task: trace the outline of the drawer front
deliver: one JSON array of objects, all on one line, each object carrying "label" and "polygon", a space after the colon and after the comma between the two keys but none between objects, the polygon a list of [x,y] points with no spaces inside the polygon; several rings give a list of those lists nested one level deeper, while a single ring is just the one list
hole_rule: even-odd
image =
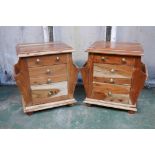
[{"label": "drawer front", "polygon": [[46,77],[53,76],[58,76],[63,75],[67,76],[67,65],[65,64],[59,64],[61,65],[46,66],[31,68],[29,68],[29,74],[30,78]]},{"label": "drawer front", "polygon": [[64,81],[62,82],[55,83],[53,84],[49,84],[39,85],[31,86],[32,95],[32,99],[34,103],[39,101],[40,99],[40,101],[45,100],[49,100],[50,102],[50,99],[56,98],[60,97],[61,100],[61,96],[65,96],[68,95],[67,82],[68,81]]},{"label": "drawer front", "polygon": [[47,66],[57,64],[62,64],[67,63],[67,54],[55,54],[57,55],[53,55],[39,56],[31,57],[27,58],[28,67],[32,67],[43,66]]},{"label": "drawer front", "polygon": [[93,77],[104,78],[120,78],[120,79],[124,78],[131,79],[132,77],[133,70],[134,68],[130,66],[120,65],[103,64],[98,63],[94,63],[93,73]]},{"label": "drawer front", "polygon": [[135,63],[135,58],[130,56],[122,56],[114,55],[116,56],[112,55],[105,55],[97,54],[93,56],[93,62],[96,63],[112,64],[127,65],[133,66]]},{"label": "drawer front", "polygon": [[93,85],[92,98],[106,101],[110,102],[114,102],[128,104],[129,102],[129,98],[130,86],[125,86],[119,85],[109,84],[103,83],[105,84],[99,83],[93,83]]},{"label": "drawer front", "polygon": [[55,83],[63,81],[67,81],[67,75],[65,74],[61,74],[63,75],[54,76],[50,76],[35,78],[30,78],[30,84],[33,85],[39,85],[44,84]]}]

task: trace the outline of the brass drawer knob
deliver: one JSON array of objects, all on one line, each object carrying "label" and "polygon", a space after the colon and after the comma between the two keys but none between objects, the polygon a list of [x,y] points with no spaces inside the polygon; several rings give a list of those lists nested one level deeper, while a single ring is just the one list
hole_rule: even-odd
[{"label": "brass drawer knob", "polygon": [[48,96],[51,96],[53,94],[50,92],[48,92]]},{"label": "brass drawer knob", "polygon": [[40,61],[40,59],[38,57],[36,60],[36,63],[39,63]]},{"label": "brass drawer knob", "polygon": [[106,59],[107,58],[103,56],[102,58],[101,56],[101,60],[105,61]]},{"label": "brass drawer knob", "polygon": [[125,58],[124,58],[122,58],[122,62],[124,62],[125,64],[126,60]]},{"label": "brass drawer knob", "polygon": [[60,57],[56,57],[56,60],[59,61],[60,59]]},{"label": "brass drawer knob", "polygon": [[113,73],[116,71],[113,69],[111,69],[110,72]]},{"label": "brass drawer knob", "polygon": [[48,79],[47,82],[50,83],[51,83],[51,79]]},{"label": "brass drawer knob", "polygon": [[112,96],[112,92],[110,90],[108,93],[108,96]]},{"label": "brass drawer knob", "polygon": [[47,69],[46,72],[48,74],[51,72],[50,69]]},{"label": "brass drawer knob", "polygon": [[112,77],[110,80],[111,83],[114,83],[114,79]]}]

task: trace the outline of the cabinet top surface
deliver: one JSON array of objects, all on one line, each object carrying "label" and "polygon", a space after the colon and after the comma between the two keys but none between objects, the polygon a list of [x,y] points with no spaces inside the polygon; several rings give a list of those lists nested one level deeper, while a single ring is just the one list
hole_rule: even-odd
[{"label": "cabinet top surface", "polygon": [[102,41],[98,41],[96,42],[90,46],[87,50],[87,52],[95,53],[108,54],[125,55],[140,56],[144,55],[143,50],[143,49],[139,43],[135,43],[119,42],[108,42]]},{"label": "cabinet top surface", "polygon": [[42,55],[53,54],[66,53],[70,53],[74,51],[72,47],[69,46],[64,43],[58,42],[50,42],[46,43],[37,43],[23,44],[19,44],[16,46],[17,52],[18,57],[24,57],[35,56]]}]

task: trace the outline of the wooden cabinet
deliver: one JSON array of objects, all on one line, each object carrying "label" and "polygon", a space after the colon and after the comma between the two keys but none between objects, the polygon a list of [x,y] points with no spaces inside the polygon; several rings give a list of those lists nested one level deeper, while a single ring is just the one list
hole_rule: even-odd
[{"label": "wooden cabinet", "polygon": [[74,65],[72,61],[72,55],[73,49],[67,45],[63,43],[58,43],[50,42],[52,43],[34,44],[21,44],[17,45],[17,54],[19,58],[18,63],[14,66],[15,74],[15,79],[18,86],[21,92],[24,111],[26,113],[45,109],[65,105],[70,105],[76,102],[73,96],[74,91],[77,79],[78,69]]},{"label": "wooden cabinet", "polygon": [[87,50],[88,54],[88,61],[81,70],[84,86],[86,93],[86,98],[84,102],[90,104],[98,105],[115,108],[128,110],[131,112],[137,111],[136,105],[138,96],[140,92],[144,85],[145,80],[147,76],[145,65],[141,61],[141,57],[143,54],[143,50],[140,44],[136,43],[113,43],[101,41],[97,41]]}]

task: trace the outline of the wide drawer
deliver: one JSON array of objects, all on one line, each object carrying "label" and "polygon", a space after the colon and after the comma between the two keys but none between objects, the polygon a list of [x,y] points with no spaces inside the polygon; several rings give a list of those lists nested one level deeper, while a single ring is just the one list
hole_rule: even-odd
[{"label": "wide drawer", "polygon": [[133,66],[135,63],[135,57],[131,56],[127,56],[115,55],[111,55],[99,54],[95,54],[93,57],[93,62],[96,63],[100,63],[111,64],[115,64],[128,65]]},{"label": "wide drawer", "polygon": [[31,57],[27,58],[28,67],[32,67],[43,66],[47,66],[56,64],[60,64],[67,63],[67,55],[65,54],[56,54],[54,55],[39,56]]},{"label": "wide drawer", "polygon": [[29,68],[29,74],[30,78],[36,78],[47,77],[51,76],[66,75],[67,77],[67,65],[65,64],[59,64],[61,65],[46,66],[31,68]]},{"label": "wide drawer", "polygon": [[32,95],[32,99],[34,103],[39,101],[40,99],[40,101],[45,100],[49,100],[50,102],[50,99],[56,98],[60,97],[61,100],[61,96],[65,96],[68,95],[67,82],[68,81],[64,81],[62,82],[61,82],[50,84],[39,85],[31,86]]},{"label": "wide drawer", "polygon": [[129,102],[129,98],[130,86],[126,86],[113,84],[101,83],[93,83],[93,85],[92,98],[106,101],[115,102],[128,104]]},{"label": "wide drawer", "polygon": [[[124,82],[125,85],[126,81],[128,85],[130,81],[131,82],[132,75],[134,68],[134,67],[123,65],[118,65],[106,64],[94,63],[93,70],[93,76],[95,80],[96,80],[100,79],[99,80],[103,78],[105,78],[106,81],[108,81],[108,79],[113,79],[112,82],[118,82],[120,81],[122,83]],[[116,80],[117,78],[118,80]]]}]

